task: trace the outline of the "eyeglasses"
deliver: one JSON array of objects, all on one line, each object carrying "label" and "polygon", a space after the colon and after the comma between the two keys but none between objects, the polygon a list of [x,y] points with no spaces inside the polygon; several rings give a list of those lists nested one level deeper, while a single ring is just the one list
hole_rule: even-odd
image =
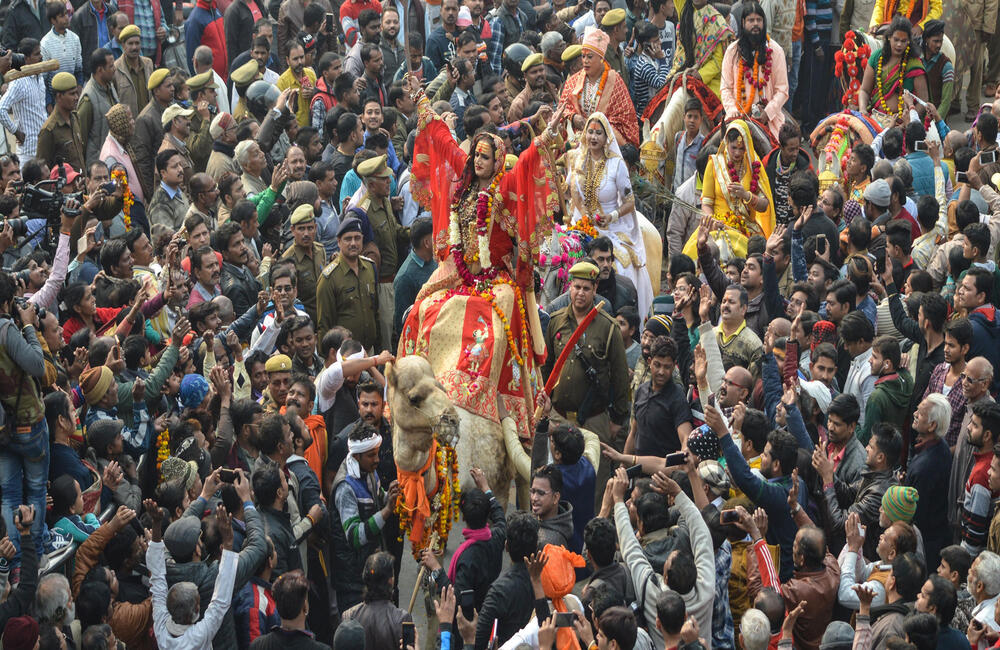
[{"label": "eyeglasses", "polygon": [[275,293],[291,293],[294,288],[292,285],[280,285],[282,286],[274,285],[273,289]]},{"label": "eyeglasses", "polygon": [[727,378],[724,378],[724,382],[728,385],[729,385],[733,387],[742,389],[746,390],[750,390],[750,388],[737,383],[732,381]]},{"label": "eyeglasses", "polygon": [[976,384],[985,382],[990,379],[986,377],[982,378],[974,378],[968,375],[964,376],[964,380],[970,383]]}]

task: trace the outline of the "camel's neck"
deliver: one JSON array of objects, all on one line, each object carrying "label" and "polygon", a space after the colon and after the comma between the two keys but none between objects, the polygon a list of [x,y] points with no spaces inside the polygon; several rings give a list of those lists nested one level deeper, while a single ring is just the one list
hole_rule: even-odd
[{"label": "camel's neck", "polygon": [[394,432],[393,439],[394,460],[399,468],[405,471],[415,472],[420,470],[426,465],[434,436],[429,432],[424,433],[407,431],[405,435],[401,435],[397,427]]}]

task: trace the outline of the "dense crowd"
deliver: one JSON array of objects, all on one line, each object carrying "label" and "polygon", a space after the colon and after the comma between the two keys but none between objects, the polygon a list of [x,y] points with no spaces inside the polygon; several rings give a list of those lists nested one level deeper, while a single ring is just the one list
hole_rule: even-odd
[{"label": "dense crowd", "polygon": [[[13,0],[0,6],[0,513],[0,642],[5,650],[408,648],[779,650],[981,650],[1000,647],[1000,284],[1000,88],[1000,14],[995,0],[747,0],[552,0],[196,0]],[[400,590],[402,569],[419,576]]]}]

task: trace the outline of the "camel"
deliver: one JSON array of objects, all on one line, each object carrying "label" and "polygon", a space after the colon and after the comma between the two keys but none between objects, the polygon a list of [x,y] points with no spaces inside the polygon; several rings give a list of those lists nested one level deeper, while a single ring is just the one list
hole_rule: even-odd
[{"label": "camel", "polygon": [[[455,447],[458,459],[461,486],[463,490],[474,487],[469,471],[474,465],[483,470],[490,485],[500,487],[509,485],[514,473],[506,451],[501,425],[453,405],[441,383],[437,380],[427,359],[417,354],[400,358],[387,366],[386,375],[389,403],[393,424],[393,448],[396,464],[401,470],[418,471],[426,464],[434,434],[437,431],[439,443],[448,443]],[[426,472],[425,486],[429,495],[436,489],[436,477],[434,472]],[[507,504],[506,489],[499,489],[495,495],[505,509]]]}]

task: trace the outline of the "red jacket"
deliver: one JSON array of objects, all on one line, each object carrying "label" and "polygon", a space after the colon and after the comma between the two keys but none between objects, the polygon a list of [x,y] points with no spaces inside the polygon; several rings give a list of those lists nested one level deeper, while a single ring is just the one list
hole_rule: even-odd
[{"label": "red jacket", "polygon": [[[94,323],[98,327],[98,331],[92,333],[96,336],[102,335],[109,325],[113,324],[119,314],[123,308],[102,308],[98,307],[94,316]],[[63,327],[63,334],[64,340],[68,345],[70,340],[74,334],[85,326],[82,320],[78,315],[74,314],[66,322]]]}]

